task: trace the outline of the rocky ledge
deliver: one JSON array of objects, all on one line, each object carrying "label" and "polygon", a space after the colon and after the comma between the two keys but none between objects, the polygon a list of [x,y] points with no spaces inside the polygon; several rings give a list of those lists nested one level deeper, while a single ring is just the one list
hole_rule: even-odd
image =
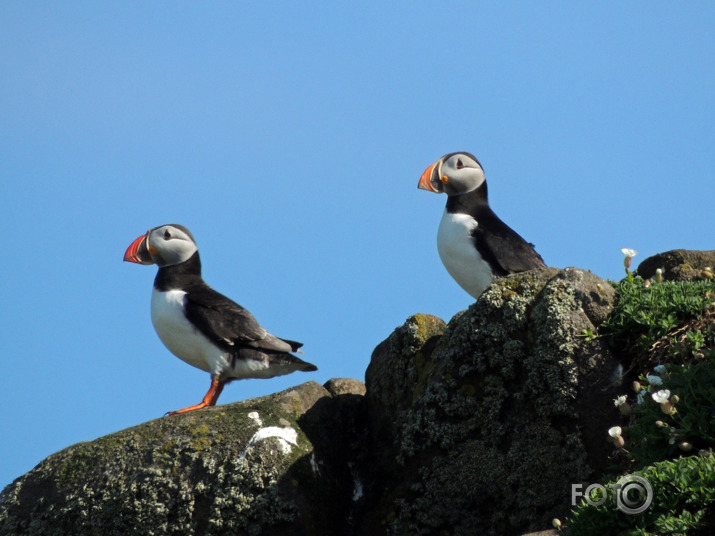
[{"label": "rocky ledge", "polygon": [[365,429],[360,419],[364,388],[362,381],[341,379],[328,382],[324,387],[313,381],[274,395],[148,422],[53,454],[4,490],[0,507],[0,534],[34,535],[221,534],[258,534],[275,535],[338,534],[347,531],[348,511],[355,490],[349,468],[336,459],[336,451],[343,456],[353,448],[356,430]]}]

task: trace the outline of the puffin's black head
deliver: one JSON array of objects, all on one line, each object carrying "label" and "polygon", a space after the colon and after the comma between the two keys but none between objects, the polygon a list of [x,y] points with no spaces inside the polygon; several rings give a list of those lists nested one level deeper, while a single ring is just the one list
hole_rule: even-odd
[{"label": "puffin's black head", "polygon": [[437,193],[445,193],[450,196],[464,194],[472,191],[485,184],[485,175],[482,167],[477,158],[467,152],[456,152],[445,155],[425,170],[418,183],[418,188]]},{"label": "puffin's black head", "polygon": [[186,227],[176,224],[168,224],[151,229],[145,234],[134,240],[125,252],[124,261],[147,265],[156,264],[160,267],[169,266],[183,263],[198,251],[194,237]]}]

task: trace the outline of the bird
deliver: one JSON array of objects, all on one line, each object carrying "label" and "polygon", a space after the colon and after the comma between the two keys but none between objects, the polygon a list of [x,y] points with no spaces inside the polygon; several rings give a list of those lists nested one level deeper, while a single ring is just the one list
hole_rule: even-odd
[{"label": "bird", "polygon": [[445,193],[449,196],[437,233],[437,245],[440,258],[449,274],[468,294],[477,299],[494,279],[515,273],[546,267],[542,258],[535,250],[534,245],[526,241],[495,214],[488,203],[487,184],[484,170],[476,157],[467,152],[454,152],[443,156],[423,172],[417,188],[436,193]]},{"label": "bird", "polygon": [[294,352],[302,353],[302,343],[277,337],[266,331],[248,310],[213,289],[203,280],[197,243],[188,228],[178,224],[167,224],[150,229],[132,242],[125,252],[124,261],[145,265],[158,264],[151,300],[151,319],[157,335],[169,351],[188,364],[210,373],[211,379],[210,388],[200,403],[169,413],[175,415],[215,405],[225,385],[233,380],[249,378],[270,378],[298,371],[315,371],[318,367],[295,356]]}]

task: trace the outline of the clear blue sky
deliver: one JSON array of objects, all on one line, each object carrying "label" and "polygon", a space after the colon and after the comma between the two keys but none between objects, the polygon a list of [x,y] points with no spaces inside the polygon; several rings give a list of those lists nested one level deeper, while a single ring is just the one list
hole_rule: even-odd
[{"label": "clear blue sky", "polygon": [[638,249],[637,260],[673,248],[712,249],[715,64],[715,7],[712,3],[634,2],[359,2],[6,2],[0,4],[0,231],[3,240],[0,423],[0,488],[57,450],[162,416],[165,412],[199,402],[209,385],[209,375],[178,360],[163,347],[150,325],[149,302],[155,268],[121,262],[127,245],[150,227],[171,222],[188,225],[198,240],[207,282],[249,309],[271,333],[305,342],[305,358],[320,367],[315,373],[233,383],[224,390],[220,404],[269,394],[306,381],[343,377],[363,378],[373,348],[412,313],[431,313],[447,319],[473,302],[442,268],[435,247],[436,229],[447,198],[416,189],[421,172],[443,154],[461,149],[475,153],[485,167],[493,209],[537,248],[550,266],[577,266],[613,280],[623,276],[621,247]]}]

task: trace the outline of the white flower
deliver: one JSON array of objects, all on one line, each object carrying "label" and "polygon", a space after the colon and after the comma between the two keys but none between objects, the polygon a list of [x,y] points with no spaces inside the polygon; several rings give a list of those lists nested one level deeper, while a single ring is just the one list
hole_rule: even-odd
[{"label": "white flower", "polygon": [[666,373],[666,369],[665,365],[656,365],[653,370],[657,373],[655,374],[662,375],[665,371]]},{"label": "white flower", "polygon": [[610,428],[608,432],[612,442],[618,449],[622,449],[625,444],[625,440],[621,435],[622,429],[618,425],[614,427]]},{"label": "white flower", "polygon": [[652,397],[655,402],[659,404],[663,404],[667,403],[670,397],[670,391],[666,389],[664,389],[652,394]]},{"label": "white flower", "polygon": [[661,380],[660,376],[654,375],[647,375],[646,378],[649,384],[653,386],[661,386],[663,383],[662,378]]},{"label": "white flower", "polygon": [[614,399],[614,404],[622,415],[630,415],[631,411],[631,407],[627,402],[627,395],[622,395]]},{"label": "white flower", "polygon": [[677,411],[669,399],[671,394],[669,390],[665,389],[657,392],[651,395],[654,401],[659,404],[662,412],[668,415],[671,415]]},{"label": "white flower", "polygon": [[637,255],[637,251],[629,248],[623,248],[621,252],[625,255],[624,260],[624,266],[627,274],[631,277],[630,267],[632,263],[632,258]]}]

